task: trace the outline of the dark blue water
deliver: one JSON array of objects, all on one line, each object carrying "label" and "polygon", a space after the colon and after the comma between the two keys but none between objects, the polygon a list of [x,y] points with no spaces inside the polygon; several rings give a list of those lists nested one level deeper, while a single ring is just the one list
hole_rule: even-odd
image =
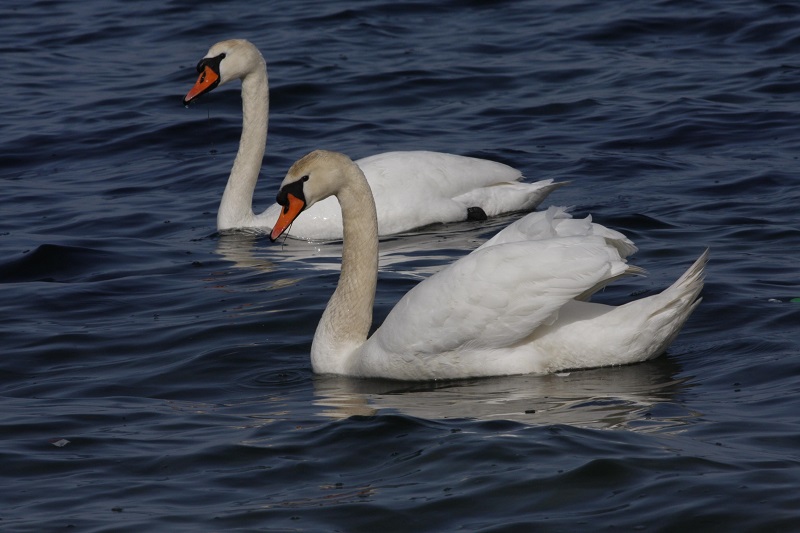
[{"label": "dark blue water", "polygon": [[[19,532],[263,531],[420,532],[459,531],[800,531],[800,320],[800,169],[800,4],[768,1],[662,1],[368,2],[46,1],[3,3],[0,164],[0,339],[0,530]],[[269,205],[290,162],[316,147],[341,150],[356,158],[391,149],[429,149],[497,159],[523,170],[528,178],[572,181],[544,204],[574,205],[576,213],[627,233],[641,248],[633,262],[651,275],[614,284],[599,297],[612,305],[666,288],[707,245],[712,250],[703,302],[667,354],[646,364],[557,375],[411,384],[314,377],[307,359],[314,328],[338,277],[338,244],[270,243],[264,236],[216,234],[215,212],[239,140],[239,87],[224,87],[188,110],[180,102],[196,77],[193,67],[215,41],[245,37],[258,44],[268,62],[272,94],[269,142],[255,208]],[[383,240],[375,323],[422,277],[478,245],[514,217],[437,227]]]}]

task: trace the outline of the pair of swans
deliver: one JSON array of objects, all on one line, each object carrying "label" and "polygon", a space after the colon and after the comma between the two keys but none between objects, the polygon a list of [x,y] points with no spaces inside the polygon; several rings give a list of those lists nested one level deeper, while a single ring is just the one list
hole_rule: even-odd
[{"label": "pair of swans", "polygon": [[[627,264],[626,258],[637,249],[624,235],[586,219],[573,220],[563,207],[531,213],[504,229],[480,247],[417,285],[398,302],[381,326],[369,337],[378,271],[378,242],[382,218],[364,167],[341,153],[318,150],[307,155],[290,167],[277,196],[276,220],[269,236],[274,241],[328,199],[338,199],[343,241],[341,277],[317,327],[311,349],[311,364],[316,373],[408,380],[446,379],[536,373],[634,363],[653,358],[665,351],[699,303],[708,251],[704,252],[686,272],[663,292],[616,307],[588,302],[593,293],[622,276],[643,274],[643,270]],[[187,102],[229,79],[242,78],[243,96],[253,84],[266,87],[266,70],[252,69],[253,59],[225,62],[240,55],[229,52],[231,40],[214,46],[198,66],[201,76],[186,98]],[[236,198],[241,209],[245,198],[250,202],[261,161],[245,155],[255,150],[244,134],[225,194]],[[225,199],[219,213],[222,220],[251,222],[256,219],[248,202],[244,213],[228,212]],[[259,52],[245,41],[232,41],[251,54]],[[259,103],[244,98],[245,117],[251,117],[246,108]],[[263,127],[244,120],[244,130]],[[234,180],[234,176],[250,176],[250,183]]]},{"label": "pair of swans", "polygon": [[[505,213],[534,210],[552,190],[566,184],[545,180],[534,183],[523,183],[519,181],[523,176],[518,170],[497,162],[451,154],[425,151],[383,152],[357,161],[369,181],[378,209],[378,226],[380,235],[396,234],[434,223],[443,223],[485,218]],[[268,79],[265,61],[257,48],[247,40],[227,40],[214,45],[196,67],[200,77],[184,99],[184,105],[228,82],[240,79],[243,110],[243,127],[238,151],[218,210],[217,230],[244,229],[269,230],[274,224],[281,209],[276,203],[260,214],[254,214],[252,206],[253,196],[261,167],[267,136],[269,101]],[[342,239],[341,213],[333,198],[316,204],[287,233],[292,237],[310,240]]]}]

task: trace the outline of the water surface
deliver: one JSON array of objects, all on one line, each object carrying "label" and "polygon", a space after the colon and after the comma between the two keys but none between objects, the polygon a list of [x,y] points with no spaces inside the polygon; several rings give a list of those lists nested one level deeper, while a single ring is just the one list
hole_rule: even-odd
[{"label": "water surface", "polygon": [[[2,98],[0,261],[3,357],[0,361],[0,495],[0,528],[4,531],[492,531],[797,531],[800,527],[800,381],[798,255],[800,248],[798,157],[800,153],[800,8],[791,2],[561,2],[306,2],[87,2],[36,1],[3,5],[0,43],[5,65]],[[632,260],[651,274],[609,286],[598,298],[613,305],[663,290],[708,246],[712,251],[703,301],[666,355],[645,364],[564,374],[413,384],[313,376],[308,358],[314,328],[337,279],[339,244],[269,243],[265,236],[215,233],[215,212],[239,139],[241,110],[237,87],[223,87],[186,110],[180,100],[195,80],[194,65],[214,42],[230,37],[247,37],[259,46],[268,62],[271,86],[270,134],[255,209],[267,208],[288,165],[315,147],[341,150],[355,158],[393,149],[427,149],[491,158],[521,168],[529,179],[571,181],[544,204],[573,205],[575,213],[627,233],[641,249]],[[494,221],[433,227],[383,240],[375,324],[408,289],[517,218],[511,215]]]}]

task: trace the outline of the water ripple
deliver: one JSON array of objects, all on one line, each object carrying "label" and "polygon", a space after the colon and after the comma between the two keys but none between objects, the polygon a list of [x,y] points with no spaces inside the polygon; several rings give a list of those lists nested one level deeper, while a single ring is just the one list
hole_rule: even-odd
[{"label": "water ripple", "polygon": [[[0,224],[3,357],[0,361],[2,482],[7,486],[1,519],[7,530],[163,531],[250,530],[360,531],[768,530],[797,531],[798,365],[796,333],[800,310],[795,250],[800,249],[798,162],[800,7],[791,2],[588,1],[391,3],[215,2],[210,0],[122,3],[35,1],[0,9],[8,23],[0,36],[5,66],[0,174],[4,199]],[[571,181],[549,200],[629,234],[641,249],[630,261],[648,270],[650,277],[622,280],[596,296],[603,303],[618,304],[664,289],[707,247],[712,249],[703,301],[667,354],[646,364],[557,375],[410,384],[313,376],[309,365],[310,339],[338,276],[341,244],[269,243],[265,235],[215,232],[215,214],[241,135],[241,102],[237,86],[223,87],[186,110],[180,101],[196,77],[195,66],[212,42],[240,36],[256,41],[268,62],[272,92],[269,142],[254,200],[257,211],[272,203],[279,181],[291,162],[314,147],[333,148],[358,158],[389,149],[431,149],[495,159],[520,168],[528,178]],[[407,290],[517,218],[514,214],[484,223],[437,226],[382,240],[375,326]]]}]

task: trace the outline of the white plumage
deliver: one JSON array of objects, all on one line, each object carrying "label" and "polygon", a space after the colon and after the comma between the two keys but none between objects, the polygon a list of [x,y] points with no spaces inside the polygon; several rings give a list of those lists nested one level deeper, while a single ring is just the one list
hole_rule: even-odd
[{"label": "white plumage", "polygon": [[[372,188],[378,211],[378,227],[380,236],[399,233],[433,223],[462,221],[468,218],[468,208],[480,207],[488,217],[510,212],[532,210],[553,190],[565,184],[546,180],[533,183],[522,183],[520,171],[499,162],[444,153],[424,151],[392,151],[357,160]],[[242,229],[271,229],[278,217],[280,206],[274,204],[261,214],[254,214],[252,207],[253,194],[258,179],[266,143],[269,106],[268,80],[265,61],[256,47],[246,40],[227,40],[214,45],[198,65],[199,79],[183,100],[186,104],[219,86],[237,79],[242,79],[243,125],[239,149],[218,211],[217,230]],[[311,240],[342,239],[341,213],[334,199],[316,203],[289,231],[289,236]]]},{"label": "white plumage", "polygon": [[366,377],[418,380],[535,373],[634,363],[662,354],[700,301],[707,250],[674,284],[661,293],[616,307],[586,301],[594,292],[621,276],[644,272],[626,263],[625,257],[637,249],[625,236],[589,220],[572,220],[563,208],[552,208],[544,213],[532,213],[511,225],[481,247],[418,284],[399,301],[373,335],[367,340],[377,279],[377,235],[375,210],[368,183],[357,165],[342,154],[317,150],[294,164],[284,180],[278,198],[286,207],[271,236],[274,240],[305,207],[331,195],[338,197],[344,221],[342,271],[339,283],[319,323],[312,347],[312,364],[316,372]]}]

